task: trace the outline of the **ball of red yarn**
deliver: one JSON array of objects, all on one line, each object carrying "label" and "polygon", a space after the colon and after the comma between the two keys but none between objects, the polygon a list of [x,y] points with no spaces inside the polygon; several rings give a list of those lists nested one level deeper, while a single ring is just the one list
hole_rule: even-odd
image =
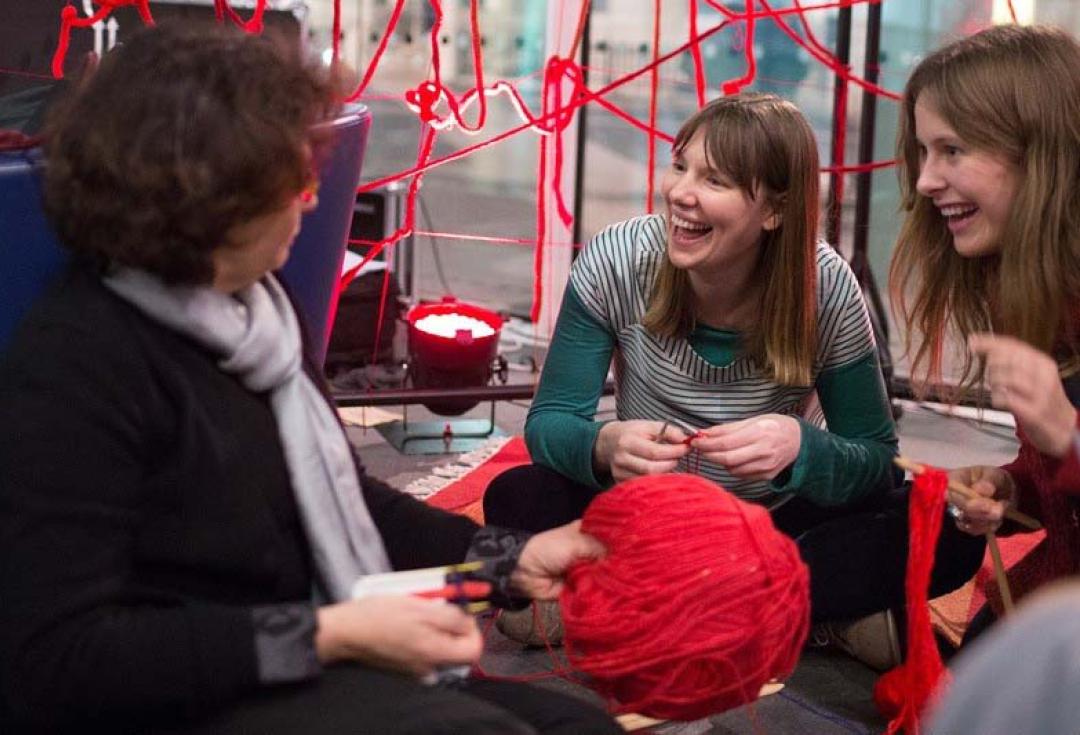
[{"label": "ball of red yarn", "polygon": [[635,478],[599,495],[583,514],[582,530],[600,539],[608,549],[607,557],[571,568],[561,598],[567,656],[574,667],[590,676],[593,687],[616,701],[618,709],[666,719],[693,720],[753,701],[766,681],[788,676],[795,667],[809,628],[809,576],[793,541],[776,530],[766,509],[742,502],[712,482],[694,475],[674,474]]}]

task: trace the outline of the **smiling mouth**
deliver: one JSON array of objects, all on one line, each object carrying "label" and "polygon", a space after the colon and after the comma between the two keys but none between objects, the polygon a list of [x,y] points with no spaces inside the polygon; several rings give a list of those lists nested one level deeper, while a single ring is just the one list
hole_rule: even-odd
[{"label": "smiling mouth", "polygon": [[965,223],[969,220],[979,211],[977,206],[973,205],[957,205],[940,208],[939,210],[947,225],[953,227],[961,225]]},{"label": "smiling mouth", "polygon": [[713,228],[709,225],[693,222],[682,218],[676,215],[671,215],[669,219],[672,227],[672,233],[673,237],[685,241],[694,240],[702,237],[711,232]]}]

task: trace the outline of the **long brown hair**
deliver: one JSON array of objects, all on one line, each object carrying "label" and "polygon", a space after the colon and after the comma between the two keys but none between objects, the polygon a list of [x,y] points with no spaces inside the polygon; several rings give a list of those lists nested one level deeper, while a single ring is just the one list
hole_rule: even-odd
[{"label": "long brown hair", "polygon": [[[1080,50],[1076,41],[1064,32],[1046,27],[997,26],[951,44],[928,56],[916,67],[905,89],[897,144],[903,209],[908,213],[896,246],[890,272],[893,309],[907,326],[905,341],[917,387],[940,380],[943,348],[951,336],[963,339],[972,333],[991,330],[1013,336],[1054,355],[1067,373],[1075,369],[1078,343],[1070,323],[1080,286]],[[920,147],[915,135],[914,107],[921,97],[972,147],[1005,156],[1020,170],[1020,182],[997,254],[967,259],[957,254],[944,220],[930,200],[915,190],[920,171]],[[981,379],[984,364],[964,350],[960,378],[965,389]]]},{"label": "long brown hair", "polygon": [[[746,334],[745,343],[749,352],[776,382],[786,385],[809,385],[816,348],[816,265],[815,244],[818,216],[818,153],[811,128],[795,106],[774,95],[750,93],[715,99],[683,124],[673,144],[673,154],[680,154],[699,129],[704,131],[706,158],[752,198],[762,193],[780,216],[778,228],[762,233],[761,253],[755,276],[762,285],[760,324]],[[664,254],[642,324],[654,335],[684,337],[694,328],[694,303],[688,272],[675,268]]]}]

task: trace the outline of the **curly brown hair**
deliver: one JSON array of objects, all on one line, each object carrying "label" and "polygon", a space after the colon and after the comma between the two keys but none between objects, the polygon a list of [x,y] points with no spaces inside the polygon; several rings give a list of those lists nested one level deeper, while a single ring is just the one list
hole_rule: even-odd
[{"label": "curly brown hair", "polygon": [[294,48],[220,24],[161,24],[133,35],[124,45],[107,54],[96,71],[53,113],[46,131],[45,206],[61,240],[76,254],[89,257],[102,268],[120,265],[146,270],[173,284],[204,284],[213,281],[212,251],[226,244],[226,234],[231,227],[278,208],[308,184],[313,167],[310,126],[334,112],[332,90],[324,75],[304,63]]}]

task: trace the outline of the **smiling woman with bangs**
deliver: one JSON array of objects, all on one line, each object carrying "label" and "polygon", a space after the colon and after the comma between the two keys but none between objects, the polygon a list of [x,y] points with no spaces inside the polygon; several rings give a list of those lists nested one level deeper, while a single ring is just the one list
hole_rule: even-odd
[{"label": "smiling woman with bangs", "polygon": [[[595,495],[621,479],[677,471],[698,471],[742,499],[767,506],[777,527],[797,540],[811,571],[812,617],[819,622],[855,619],[902,604],[906,545],[906,493],[892,464],[898,443],[865,305],[852,271],[831,246],[818,240],[818,148],[806,119],[792,104],[772,95],[744,94],[711,101],[680,128],[661,187],[667,211],[611,225],[593,239],[575,262],[541,380],[524,432],[534,464],[508,471],[494,480],[484,498],[488,521],[540,530],[577,518]],[[943,566],[935,572],[934,591],[953,589],[972,575],[983,552],[980,542],[955,532],[944,541]],[[611,362],[616,379],[616,421],[596,421],[597,403]],[[867,656],[879,668],[894,664],[897,651],[885,614],[881,655]],[[503,615],[499,624],[513,636],[513,615]]]}]

